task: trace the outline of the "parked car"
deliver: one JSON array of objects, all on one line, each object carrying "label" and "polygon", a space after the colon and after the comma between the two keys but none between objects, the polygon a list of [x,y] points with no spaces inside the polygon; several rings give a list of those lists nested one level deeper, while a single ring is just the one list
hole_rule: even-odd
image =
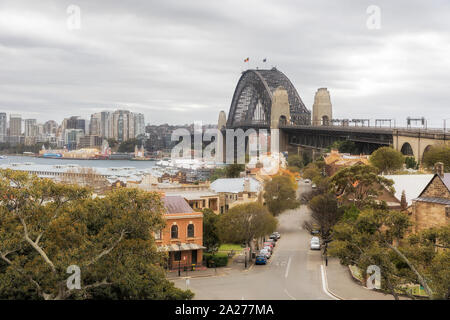
[{"label": "parked car", "polygon": [[267,242],[271,242],[275,248],[276,245],[276,240],[272,239],[268,239]]},{"label": "parked car", "polygon": [[305,178],[304,183],[308,184],[312,182],[311,181],[310,179],[306,179]]},{"label": "parked car", "polygon": [[261,250],[260,250],[259,254],[261,254],[265,256],[267,258],[265,259],[270,259],[271,255],[271,251],[270,251],[265,248]]},{"label": "parked car", "polygon": [[277,237],[277,239],[280,239],[281,238],[281,234],[278,232],[274,232],[273,235],[274,233]]},{"label": "parked car", "polygon": [[276,241],[278,240],[278,236],[277,235],[273,233],[273,234],[270,235],[269,238]]},{"label": "parked car", "polygon": [[267,263],[267,258],[263,255],[261,254],[256,257],[255,264],[260,265],[266,265]]},{"label": "parked car", "polygon": [[317,237],[312,237],[311,240],[310,245],[310,249],[313,250],[320,250],[320,239]]},{"label": "parked car", "polygon": [[273,251],[273,248],[270,246],[264,246],[262,250],[265,249],[266,249],[271,252]]},{"label": "parked car", "polygon": [[262,244],[265,246],[269,246],[273,248],[274,246],[273,242],[269,242],[267,241]]}]

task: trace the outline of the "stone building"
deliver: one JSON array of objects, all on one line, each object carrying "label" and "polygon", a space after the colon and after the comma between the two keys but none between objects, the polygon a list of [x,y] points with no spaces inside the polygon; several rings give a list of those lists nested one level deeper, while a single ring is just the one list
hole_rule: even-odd
[{"label": "stone building", "polygon": [[417,198],[413,199],[412,212],[412,220],[414,224],[414,231],[419,232],[425,229],[442,226],[448,224],[450,219],[450,173],[444,173],[444,167],[443,163],[437,163],[435,166],[436,173],[431,180]]}]

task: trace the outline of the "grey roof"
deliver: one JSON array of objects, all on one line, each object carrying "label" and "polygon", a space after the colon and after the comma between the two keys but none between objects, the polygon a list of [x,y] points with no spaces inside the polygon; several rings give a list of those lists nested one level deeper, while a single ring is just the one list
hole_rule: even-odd
[{"label": "grey roof", "polygon": [[195,212],[193,210],[182,196],[165,196],[163,199],[164,204],[167,211],[167,213],[171,214],[182,213],[191,213]]},{"label": "grey roof", "polygon": [[250,192],[258,192],[262,190],[262,186],[260,182],[253,178],[221,178],[223,179],[218,179],[211,183],[210,187],[214,192],[221,193],[221,192],[228,193],[237,193],[244,192],[244,183],[245,179],[249,179],[250,185]]},{"label": "grey roof", "polygon": [[416,201],[425,202],[438,203],[436,204],[450,205],[450,199],[439,198],[429,197],[419,197],[413,200]]},{"label": "grey roof", "polygon": [[387,175],[383,176],[394,181],[395,197],[399,200],[401,200],[401,196],[403,191],[405,191],[405,194],[408,205],[411,205],[413,199],[418,197],[423,190],[427,185],[433,177],[433,174],[411,174],[407,175]]},{"label": "grey roof", "polygon": [[180,196],[188,200],[201,200],[205,198],[203,197],[209,197],[218,196],[218,194],[214,192],[207,190],[197,190],[193,191],[175,191],[165,192],[166,196]]},{"label": "grey roof", "polygon": [[450,173],[444,173],[444,176],[442,177],[441,178],[444,184],[450,192]]}]

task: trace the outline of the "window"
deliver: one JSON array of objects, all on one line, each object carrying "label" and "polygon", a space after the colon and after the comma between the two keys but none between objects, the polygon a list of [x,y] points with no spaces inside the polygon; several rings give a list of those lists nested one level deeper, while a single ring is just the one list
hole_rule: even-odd
[{"label": "window", "polygon": [[178,237],[178,227],[177,225],[173,225],[171,228],[171,238],[173,239],[177,239]]},{"label": "window", "polygon": [[158,230],[160,231],[156,231],[154,234],[155,236],[155,240],[161,240],[162,238],[162,230]]},{"label": "window", "polygon": [[194,224],[189,224],[187,228],[187,237],[191,237],[190,238],[194,237]]}]

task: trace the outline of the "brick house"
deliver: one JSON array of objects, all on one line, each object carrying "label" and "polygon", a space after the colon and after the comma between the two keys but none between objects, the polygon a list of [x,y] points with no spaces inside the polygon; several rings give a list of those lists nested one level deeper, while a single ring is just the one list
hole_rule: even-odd
[{"label": "brick house", "polygon": [[444,165],[438,162],[435,166],[436,173],[424,189],[417,198],[413,199],[412,210],[412,220],[415,224],[414,229],[415,232],[419,232],[425,229],[442,226],[448,224],[450,219],[450,173],[444,173]]},{"label": "brick house", "polygon": [[158,251],[168,252],[168,262],[167,267],[172,270],[188,268],[197,267],[202,266],[203,253],[203,249],[207,249],[203,245],[203,214],[200,212],[195,212],[188,204],[182,196],[163,196],[163,200],[166,211],[164,216],[166,220],[166,227],[158,233],[155,234],[155,240],[158,247]]},{"label": "brick house", "polygon": [[325,171],[328,176],[332,176],[339,170],[342,168],[346,168],[352,166],[361,164],[364,165],[368,165],[369,163],[368,156],[364,155],[351,155],[347,153],[341,153],[337,150],[331,150],[324,159],[325,165]]}]

